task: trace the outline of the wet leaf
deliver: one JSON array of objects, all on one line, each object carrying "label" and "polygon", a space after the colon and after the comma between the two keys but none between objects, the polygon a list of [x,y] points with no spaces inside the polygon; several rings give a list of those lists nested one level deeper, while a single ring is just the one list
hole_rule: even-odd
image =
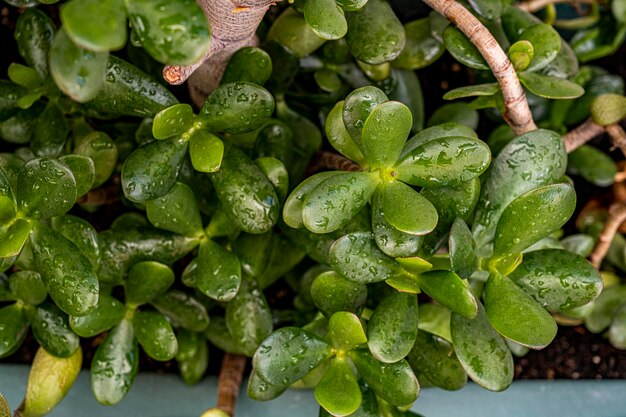
[{"label": "wet leaf", "polygon": [[502,13],[504,1],[500,0],[470,0],[470,4],[473,10],[475,10],[478,14],[486,19],[491,20],[495,20],[499,19]]},{"label": "wet leaf", "polygon": [[79,145],[74,149],[74,153],[88,157],[94,162],[95,176],[92,188],[100,186],[110,178],[115,168],[118,161],[118,150],[112,139],[105,132],[90,132],[81,141]]},{"label": "wet leaf", "polygon": [[18,178],[18,185],[16,194],[19,210],[31,218],[48,218],[64,214],[73,206],[76,199],[76,180],[68,167],[58,160],[46,158],[38,158],[31,160],[24,164]]},{"label": "wet leaf", "polygon": [[166,139],[173,136],[181,135],[191,129],[193,125],[194,114],[192,107],[188,104],[176,104],[161,111],[155,115],[152,126],[152,133],[156,139]]},{"label": "wet leaf", "polygon": [[332,147],[340,153],[352,160],[358,163],[363,163],[364,159],[363,154],[348,132],[344,123],[343,117],[344,101],[339,101],[328,114],[325,125],[325,132]]},{"label": "wet leaf", "polygon": [[469,286],[454,273],[449,271],[435,270],[418,275],[418,284],[421,289],[436,301],[450,310],[467,318],[471,318],[476,315],[477,307],[477,302],[473,295]]},{"label": "wet leaf", "polygon": [[367,119],[374,109],[379,105],[388,100],[387,96],[378,88],[371,86],[364,86],[353,91],[347,96],[343,107],[342,114],[344,125],[355,144],[360,147],[362,144],[362,130]]},{"label": "wet leaf", "polygon": [[500,91],[499,87],[497,83],[488,83],[484,84],[480,84],[456,88],[447,92],[443,97],[446,100],[452,100],[460,98],[464,98],[478,96],[491,96],[495,94]]},{"label": "wet leaf", "polygon": [[308,195],[321,183],[327,179],[336,176],[343,174],[337,171],[327,171],[310,176],[303,181],[294,189],[285,202],[283,209],[283,219],[287,225],[293,228],[300,228],[304,226],[304,223],[302,217],[302,211],[304,206],[304,202]]},{"label": "wet leaf", "polygon": [[265,381],[260,377],[258,375],[254,369],[253,369],[249,376],[247,390],[248,396],[256,401],[268,401],[276,398],[282,394],[286,389],[288,387],[276,386],[272,385]]},{"label": "wet leaf", "polygon": [[5,228],[0,228],[0,258],[10,258],[19,254],[28,238],[31,230],[31,227],[28,221],[23,219],[16,219]]},{"label": "wet leaf", "polygon": [[[123,0],[114,0],[103,3],[96,0],[73,0],[66,3],[62,9],[60,15],[64,30],[74,43],[83,48],[94,51],[105,52],[122,48],[127,40],[127,28],[125,4]],[[97,19],[85,19],[85,16],[97,16]]]},{"label": "wet leaf", "polygon": [[521,72],[518,75],[521,82],[530,92],[541,97],[552,99],[572,99],[580,97],[584,94],[584,89],[578,84],[568,80],[537,74],[530,72]]},{"label": "wet leaf", "polygon": [[429,18],[424,18],[404,24],[406,36],[406,44],[402,51],[393,63],[395,67],[407,70],[417,70],[428,66],[435,62],[445,51],[444,43],[438,38],[434,36],[433,31],[431,27]]},{"label": "wet leaf", "polygon": [[74,354],[79,347],[80,340],[77,334],[74,333],[70,327],[67,315],[62,312],[57,306],[51,303],[44,303],[34,309],[30,316],[30,320],[33,334],[38,343],[49,353],[55,356],[63,358],[67,358]]},{"label": "wet leaf", "polygon": [[90,223],[83,219],[72,215],[65,215],[52,219],[52,225],[53,229],[58,232],[72,242],[79,250],[90,262],[95,269],[97,267],[100,259],[100,251],[98,238],[96,230]]},{"label": "wet leaf", "polygon": [[43,302],[47,297],[47,291],[44,283],[40,275],[37,271],[23,270],[14,273],[9,276],[8,283],[10,288],[10,292],[18,299],[28,304],[37,305]]},{"label": "wet leaf", "polygon": [[76,193],[79,197],[87,193],[91,189],[95,179],[95,165],[92,159],[86,156],[80,155],[65,155],[58,158],[61,162],[68,166],[73,175],[76,182]]},{"label": "wet leaf", "polygon": [[477,48],[471,42],[459,29],[452,25],[450,25],[443,31],[443,37],[444,43],[448,51],[455,59],[464,65],[477,70],[489,70],[489,67]]},{"label": "wet leaf", "polygon": [[197,300],[190,295],[177,290],[172,290],[152,300],[151,303],[155,308],[168,317],[171,318],[174,323],[187,330],[194,331],[201,331],[205,330],[209,322],[208,314],[204,306]]},{"label": "wet leaf", "polygon": [[477,267],[477,259],[475,253],[475,244],[470,231],[463,219],[457,218],[454,222],[450,231],[449,242],[448,244],[451,267],[453,271],[463,278],[469,278]]},{"label": "wet leaf", "polygon": [[10,304],[10,305],[0,308],[0,327],[2,328],[2,332],[0,332],[0,359],[11,355],[19,348],[27,335],[29,326],[27,318],[20,305],[16,304]]},{"label": "wet leaf", "polygon": [[362,324],[359,318],[351,312],[340,311],[333,314],[330,318],[328,324],[328,333],[326,337],[333,345],[337,349],[345,352],[354,349],[363,344],[367,343],[367,338]]},{"label": "wet leaf", "polygon": [[189,143],[189,151],[193,167],[198,171],[203,172],[215,172],[220,168],[224,152],[224,143],[219,137],[203,130],[195,130],[191,136]]},{"label": "wet leaf", "polygon": [[387,101],[376,106],[370,113],[365,121],[362,131],[362,143],[361,148],[365,160],[369,163],[372,168],[387,168],[392,166],[397,160],[400,155],[403,146],[411,130],[412,124],[412,118],[411,111],[403,103],[392,101]]},{"label": "wet leaf", "polygon": [[356,312],[365,302],[367,298],[367,288],[364,284],[356,283],[345,278],[333,271],[327,271],[317,276],[311,284],[310,291],[311,298],[316,307],[322,311],[326,316],[330,316],[336,312],[343,311]]},{"label": "wet leaf", "polygon": [[170,267],[161,263],[153,261],[145,261],[134,264],[130,269],[125,285],[125,300],[128,305],[136,306],[150,302],[155,298],[165,293],[170,286],[174,283],[175,278],[174,273]]},{"label": "wet leaf", "polygon": [[156,360],[161,361],[166,361],[175,357],[178,351],[178,342],[170,324],[164,316],[158,312],[148,311],[141,311],[134,314],[132,325],[138,342],[143,348],[147,355]]},{"label": "wet leaf", "polygon": [[304,5],[303,12],[305,19],[315,33],[320,37],[327,40],[340,39],[346,34],[348,28],[345,16],[343,11],[334,0],[319,0],[315,1],[307,1]]},{"label": "wet leaf", "polygon": [[314,393],[317,401],[321,406],[334,416],[343,416],[350,415],[356,411],[360,405],[362,399],[361,392],[351,367],[343,357],[336,357],[330,364],[328,369],[322,378],[315,387]]},{"label": "wet leaf", "polygon": [[34,69],[40,76],[43,79],[48,76],[48,57],[55,31],[55,27],[52,21],[45,13],[38,9],[34,8],[28,8],[17,19],[14,35],[18,48],[20,54],[24,59],[28,66]]},{"label": "wet leaf", "polygon": [[[291,8],[287,8],[275,21],[268,33],[267,38],[268,41],[272,40],[276,41],[294,55],[299,58],[301,58],[309,55],[323,44],[325,40],[321,38],[316,34],[305,20],[304,16]],[[275,65],[274,72],[278,69]]]},{"label": "wet leaf", "polygon": [[216,300],[226,302],[232,300],[237,293],[241,282],[241,266],[238,257],[216,243],[208,240],[201,243],[198,255],[187,267],[183,273],[183,281],[194,282],[196,287],[207,296]]},{"label": "wet leaf", "polygon": [[386,220],[393,227],[402,232],[414,235],[423,235],[428,233],[434,229],[437,223],[438,217],[436,209],[427,199],[407,185],[398,181],[393,181],[382,187],[381,196],[381,205],[382,213]]},{"label": "wet leaf", "polygon": [[166,194],[153,200],[147,201],[146,206],[147,217],[154,226],[179,234],[189,236],[203,236],[202,221],[194,193],[187,185],[177,182],[172,187]]},{"label": "wet leaf", "polygon": [[126,311],[126,307],[120,301],[105,293],[100,293],[98,303],[93,311],[86,315],[82,316],[70,316],[69,323],[73,331],[80,336],[84,338],[94,337],[112,328],[121,322],[125,315]]},{"label": "wet leaf", "polygon": [[273,70],[272,61],[268,53],[262,49],[255,47],[245,47],[238,50],[230,59],[221,79],[221,83],[225,84],[233,82],[248,82],[259,85],[263,85],[270,77]]},{"label": "wet leaf", "polygon": [[382,301],[376,308],[369,321],[367,330],[368,340],[368,346],[372,354],[377,360],[387,363],[398,362],[408,354],[412,347],[418,330],[418,310],[417,297],[413,294],[394,291],[386,297]]},{"label": "wet leaf", "polygon": [[524,40],[529,41],[533,46],[534,52],[532,60],[526,70],[530,72],[539,70],[544,68],[552,62],[556,57],[561,47],[561,39],[558,33],[554,28],[547,24],[542,23],[525,28],[519,37],[515,41]]},{"label": "wet leaf", "polygon": [[189,385],[194,385],[200,381],[207,369],[209,360],[209,352],[206,341],[199,333],[183,330],[177,333],[178,349],[176,356],[176,361],[178,365],[179,372],[184,382]]}]

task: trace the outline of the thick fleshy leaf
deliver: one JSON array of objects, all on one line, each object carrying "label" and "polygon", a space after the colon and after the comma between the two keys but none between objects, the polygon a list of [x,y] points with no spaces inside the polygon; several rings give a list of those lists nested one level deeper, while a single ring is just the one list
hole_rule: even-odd
[{"label": "thick fleshy leaf", "polygon": [[132,324],[128,319],[124,319],[109,333],[96,351],[91,364],[90,374],[92,391],[97,401],[105,405],[112,405],[121,401],[130,389],[138,370],[139,360],[139,352]]},{"label": "thick fleshy leaf", "polygon": [[396,165],[397,179],[413,185],[426,186],[453,186],[472,179],[476,177],[486,170],[490,163],[491,155],[489,148],[485,143],[477,139],[462,137],[445,137],[439,139],[426,142],[407,153]]},{"label": "thick fleshy leaf", "polygon": [[219,316],[211,319],[209,325],[203,333],[204,337],[213,345],[226,352],[238,354],[243,354],[241,347],[237,344],[228,329],[224,318]]},{"label": "thick fleshy leaf", "polygon": [[601,187],[607,187],[615,182],[615,175],[617,172],[617,165],[609,155],[590,145],[584,145],[568,154],[568,164],[567,168],[569,174],[579,175],[591,183]]},{"label": "thick fleshy leaf", "polygon": [[212,130],[234,134],[245,133],[259,128],[272,114],[274,110],[274,100],[272,94],[262,87],[248,82],[235,82],[221,85],[209,96],[200,113],[205,119],[208,127]]},{"label": "thick fleshy leaf", "polygon": [[424,125],[425,112],[424,105],[424,99],[421,85],[417,76],[413,71],[393,69],[391,75],[391,79],[395,81],[395,87],[389,95],[389,98],[403,103],[408,106],[411,111],[413,120],[412,132],[415,133],[423,129]]},{"label": "thick fleshy leaf", "polygon": [[65,358],[69,357],[76,352],[79,347],[80,341],[78,335],[73,332],[69,324],[67,315],[62,312],[57,306],[51,303],[44,303],[34,309],[33,314],[29,315],[33,334],[38,343],[49,353],[55,356]]},{"label": "thick fleshy leaf", "polygon": [[303,12],[305,19],[315,33],[321,38],[329,40],[340,39],[346,34],[348,28],[345,16],[343,11],[334,0],[318,0],[314,1],[309,1],[304,4]]},{"label": "thick fleshy leaf", "polygon": [[162,313],[172,319],[174,323],[179,325],[183,328],[192,331],[201,331],[205,330],[209,322],[209,316],[204,306],[197,300],[190,295],[177,290],[173,290],[152,300],[150,303]]},{"label": "thick fleshy leaf", "polygon": [[87,156],[70,154],[62,156],[58,159],[68,167],[73,175],[76,182],[76,192],[77,196],[81,196],[87,193],[91,189],[95,179],[95,165],[93,160]]},{"label": "thick fleshy leaf", "polygon": [[567,80],[529,72],[521,72],[518,75],[521,82],[530,92],[541,97],[552,99],[572,99],[580,97],[584,94],[584,89],[577,83]]},{"label": "thick fleshy leaf", "polygon": [[522,8],[510,7],[506,7],[502,15],[502,25],[507,37],[513,41],[517,40],[524,30],[541,22],[541,20],[532,14],[521,9]]},{"label": "thick fleshy leaf", "polygon": [[344,357],[336,357],[330,364],[328,369],[322,378],[315,387],[314,394],[317,401],[321,406],[334,416],[343,416],[350,415],[358,409],[361,403],[362,399],[361,391],[351,368]]},{"label": "thick fleshy leaf", "polygon": [[18,48],[20,54],[24,59],[28,66],[34,69],[40,76],[43,79],[48,76],[48,56],[54,35],[55,29],[54,23],[50,17],[40,10],[35,8],[28,8],[18,17],[15,29],[14,35]]},{"label": "thick fleshy leaf", "polygon": [[283,162],[276,158],[270,157],[264,157],[255,159],[255,163],[271,183],[275,190],[281,202],[285,200],[289,191],[289,176],[287,168]]},{"label": "thick fleshy leaf", "polygon": [[152,311],[141,311],[134,314],[132,322],[133,328],[138,342],[139,342],[148,356],[159,361],[166,361],[174,358],[178,350],[178,345],[176,337],[169,322],[162,314]]},{"label": "thick fleshy leaf", "polygon": [[156,139],[166,139],[173,136],[181,135],[189,130],[193,125],[194,114],[192,107],[188,104],[177,104],[161,111],[155,115],[152,126],[152,133]]},{"label": "thick fleshy leaf", "polygon": [[287,387],[304,376],[315,367],[331,355],[331,347],[328,343],[311,333],[296,327],[283,327],[272,334],[260,345],[253,357],[253,367],[257,374],[264,380],[277,387]]},{"label": "thick fleshy leaf", "polygon": [[198,171],[203,172],[215,172],[220,168],[224,152],[224,144],[222,140],[214,134],[201,130],[195,130],[191,136],[189,143],[189,151],[193,167]]},{"label": "thick fleshy leaf", "polygon": [[81,369],[83,356],[80,347],[75,351],[73,355],[67,358],[59,358],[49,353],[41,346],[37,351],[30,370],[24,404],[23,414],[30,416],[43,416],[49,413],[63,398],[71,388]]},{"label": "thick fleshy leaf", "polygon": [[373,168],[387,168],[393,166],[400,155],[403,146],[411,130],[412,124],[412,118],[411,111],[404,104],[394,101],[387,101],[375,107],[371,112],[365,121],[362,131],[362,144],[361,148],[364,158]]},{"label": "thick fleshy leaf", "polygon": [[399,361],[407,355],[413,346],[418,329],[418,305],[416,295],[394,291],[386,297],[382,301],[376,308],[369,321],[367,331],[369,350],[375,358],[386,363],[391,363]]},{"label": "thick fleshy leaf", "polygon": [[478,137],[474,130],[465,124],[450,122],[432,126],[422,130],[412,137],[407,141],[402,152],[401,157],[405,157],[410,152],[419,146],[431,141],[447,137],[465,137],[477,139]]},{"label": "thick fleshy leaf", "polygon": [[533,45],[534,53],[533,58],[526,70],[530,72],[542,69],[549,65],[551,61],[555,59],[561,47],[561,39],[557,31],[550,25],[541,23],[524,29],[519,37],[516,41],[523,40],[529,41]]},{"label": "thick fleshy leaf", "polygon": [[90,262],[95,269],[97,267],[100,259],[100,251],[98,238],[96,230],[90,223],[83,219],[72,215],[66,215],[52,219],[52,228],[72,242],[79,250]]},{"label": "thick fleshy leaf", "polygon": [[118,150],[116,145],[110,137],[105,132],[90,132],[81,141],[79,145],[74,150],[75,154],[86,156],[90,158],[94,162],[95,176],[92,186],[94,188],[101,185],[110,178],[115,168],[118,161]]},{"label": "thick fleshy leaf", "polygon": [[64,164],[57,160],[45,158],[38,158],[28,161],[23,167],[18,178],[18,185],[16,194],[19,210],[31,218],[47,218],[56,216],[66,213],[73,205],[76,199],[76,181],[70,169]]},{"label": "thick fleshy leaf", "polygon": [[340,311],[333,314],[330,318],[328,324],[328,332],[326,337],[333,345],[337,349],[345,352],[354,349],[363,344],[367,343],[367,338],[361,320],[354,313]]},{"label": "thick fleshy leaf", "polygon": [[354,282],[347,279],[333,271],[327,271],[316,277],[311,284],[310,291],[311,298],[316,307],[322,311],[327,316],[331,316],[334,312],[343,311],[356,312],[365,302],[367,298],[367,287],[363,284]]},{"label": "thick fleshy leaf", "polygon": [[456,88],[447,92],[443,97],[446,100],[452,100],[460,98],[472,97],[477,96],[491,96],[495,94],[499,91],[499,87],[497,83],[487,83]]},{"label": "thick fleshy leaf", "polygon": [[[274,22],[269,31],[267,37],[267,41],[275,41],[288,50],[290,56],[294,56],[301,58],[309,55],[325,43],[325,40],[319,37],[311,28],[302,15],[292,8],[287,8]],[[297,59],[296,64],[297,69]]]},{"label": "thick fleshy leaf", "polygon": [[208,49],[211,42],[210,30],[207,19],[198,4],[192,0],[182,0],[166,1],[156,4],[149,0],[126,0],[125,2],[131,24],[134,32],[145,49],[153,58],[162,63],[174,65],[187,65],[198,61]]},{"label": "thick fleshy leaf", "polygon": [[9,356],[19,348],[25,338],[28,331],[29,324],[21,305],[15,304],[11,304],[0,309],[0,328],[3,330],[0,333],[0,358]]},{"label": "thick fleshy leaf", "polygon": [[394,66],[400,68],[412,71],[426,67],[434,62],[446,51],[442,41],[434,35],[429,18],[423,18],[405,24],[404,27],[406,35],[406,44],[402,51],[393,63]]},{"label": "thick fleshy leaf", "polygon": [[189,236],[198,236],[203,235],[202,222],[194,193],[187,185],[177,182],[172,187],[166,194],[153,200],[147,201],[146,206],[147,217],[154,226],[179,234]]},{"label": "thick fleshy leaf", "polygon": [[272,157],[277,159],[286,165],[290,166],[293,162],[294,148],[294,133],[291,128],[287,124],[277,120],[270,120],[258,133],[254,146],[254,155],[258,157]]},{"label": "thick fleshy leaf", "polygon": [[614,316],[608,333],[608,337],[611,344],[618,349],[622,349],[626,348],[626,308],[622,305],[617,311]]},{"label": "thick fleshy leaf", "polygon": [[492,326],[502,335],[515,342],[533,349],[540,349],[548,345],[556,337],[557,325],[553,318],[542,306],[507,277],[492,273],[487,283],[484,294],[486,316]]},{"label": "thick fleshy leaf", "polygon": [[475,253],[475,244],[470,231],[466,224],[461,218],[456,218],[451,228],[448,243],[451,269],[462,278],[469,278],[472,273],[477,269],[477,259]]},{"label": "thick fleshy leaf", "polygon": [[400,54],[406,43],[406,37],[404,28],[389,4],[383,0],[368,0],[367,4],[357,12],[345,13],[348,24],[348,29],[346,40],[354,57],[359,60],[368,64],[376,65],[391,61]]},{"label": "thick fleshy leaf", "polygon": [[177,333],[178,351],[176,358],[180,375],[184,382],[189,385],[197,384],[204,375],[208,367],[209,357],[209,352],[206,341],[200,333],[183,330]]},{"label": "thick fleshy leaf", "polygon": [[262,85],[270,78],[273,68],[271,59],[268,53],[262,49],[255,47],[245,47],[238,50],[230,59],[221,79],[222,84],[234,82],[250,82],[258,85]]},{"label": "thick fleshy leaf", "polygon": [[336,176],[343,174],[337,171],[327,171],[310,176],[303,181],[294,189],[285,202],[283,209],[283,219],[287,225],[293,228],[300,228],[304,226],[304,223],[302,217],[302,211],[304,206],[304,202],[308,195],[321,183],[327,179]]},{"label": "thick fleshy leaf", "polygon": [[170,267],[161,263],[153,261],[144,261],[136,264],[130,268],[125,285],[125,303],[135,306],[147,303],[166,292],[169,287],[174,283],[175,278],[174,273]]},{"label": "thick fleshy leaf", "polygon": [[407,185],[398,181],[393,181],[383,186],[381,194],[381,205],[382,213],[386,220],[392,226],[402,232],[417,235],[423,235],[429,233],[435,228],[438,218],[437,212],[435,208],[427,199]]},{"label": "thick fleshy leaf", "polygon": [[62,28],[56,34],[50,50],[50,72],[56,84],[62,92],[79,102],[85,102],[94,98],[102,88],[104,84],[107,67],[108,52],[95,52],[79,48],[70,39]]},{"label": "thick fleshy leaf", "polygon": [[27,144],[32,138],[37,119],[45,107],[42,103],[36,102],[27,109],[20,109],[11,117],[1,123],[0,124],[0,138],[1,138],[8,142],[16,144]]},{"label": "thick fleshy leaf", "polygon": [[345,101],[339,101],[329,113],[326,119],[325,128],[326,135],[331,145],[336,150],[350,159],[358,163],[363,163],[364,159],[363,154],[348,132],[344,123],[343,112]]},{"label": "thick fleshy leaf", "polygon": [[121,176],[124,193],[131,201],[140,202],[145,202],[165,195],[174,185],[184,157],[187,150],[187,142],[179,139],[155,141],[141,147],[129,155],[124,164]]},{"label": "thick fleshy leaf", "polygon": [[226,306],[226,325],[235,342],[247,356],[252,356],[258,347],[271,333],[273,329],[272,314],[263,293],[258,290],[256,282],[244,280],[236,295]]},{"label": "thick fleshy leaf", "polygon": [[110,55],[106,64],[106,74],[102,88],[85,106],[88,110],[93,111],[97,115],[125,115],[143,117],[150,117],[162,110],[177,103],[176,98],[167,88],[133,65],[112,55]]},{"label": "thick fleshy leaf", "polygon": [[348,353],[360,375],[375,392],[380,397],[393,405],[400,406],[410,405],[416,400],[419,394],[419,387],[417,379],[406,360],[402,360],[395,363],[387,364],[380,362],[373,357],[368,350],[353,350]]},{"label": "thick fleshy leaf", "polygon": [[454,273],[449,271],[435,270],[418,275],[418,283],[421,289],[436,301],[442,305],[449,308],[450,310],[467,318],[471,318],[476,315],[477,307],[477,302],[469,286]]},{"label": "thick fleshy leaf", "polygon": [[531,245],[561,228],[574,212],[576,205],[576,194],[571,184],[555,184],[532,190],[518,197],[509,204],[502,213],[497,226],[494,241],[493,257],[519,253]]},{"label": "thick fleshy leaf", "polygon": [[288,387],[276,386],[270,384],[259,376],[253,368],[249,376],[247,390],[247,395],[256,401],[268,401],[276,398],[282,394]]},{"label": "thick fleshy leaf", "polygon": [[389,100],[382,90],[372,86],[364,86],[353,91],[347,96],[343,107],[342,114],[344,125],[349,134],[358,147],[362,144],[362,130],[366,120],[374,109],[379,105]]},{"label": "thick fleshy leaf", "polygon": [[220,170],[211,175],[211,180],[215,188],[218,197],[223,207],[233,222],[242,230],[249,233],[264,233],[270,230],[278,220],[279,214],[279,200],[273,186],[262,172],[240,149],[233,145],[227,145]]},{"label": "thick fleshy leaf", "polygon": [[489,20],[496,20],[500,18],[504,5],[502,0],[470,0],[470,4],[473,10],[477,12],[481,16]]},{"label": "thick fleshy leaf", "polygon": [[597,96],[591,104],[591,115],[594,122],[602,126],[606,126],[612,124],[619,123],[622,119],[626,117],[626,97],[620,94],[615,94],[608,93]]},{"label": "thick fleshy leaf", "polygon": [[36,156],[45,157],[57,157],[63,149],[69,132],[69,128],[63,112],[59,106],[54,102],[49,102],[44,110],[40,115],[37,122],[30,145],[31,149]]},{"label": "thick fleshy leaf", "polygon": [[4,227],[0,228],[0,258],[9,258],[18,255],[21,251],[27,239],[28,239],[31,228],[30,223],[24,219],[16,219],[4,229]]},{"label": "thick fleshy leaf", "polygon": [[423,237],[418,235],[411,234],[403,232],[392,226],[386,218],[383,208],[383,202],[382,190],[379,188],[374,194],[371,201],[372,209],[372,219],[371,221],[372,233],[378,247],[387,255],[395,258],[415,255],[419,249],[423,241]]},{"label": "thick fleshy leaf", "polygon": [[241,281],[241,266],[239,260],[236,255],[228,251],[218,244],[210,240],[206,240],[200,244],[198,256],[187,266],[183,273],[183,281],[194,282],[196,287],[203,293],[209,297],[218,301],[227,302],[233,299],[238,292]]},{"label": "thick fleshy leaf", "polygon": [[324,180],[308,194],[304,200],[302,215],[303,222],[306,228],[315,233],[328,233],[336,230],[344,226],[366,205],[378,184],[379,180],[376,174],[361,172],[348,172],[330,177]]},{"label": "thick fleshy leaf", "polygon": [[32,247],[35,263],[46,285],[48,292],[57,305],[62,310],[68,314],[76,316],[86,315],[96,307],[98,301],[99,289],[98,279],[89,260],[81,254],[77,247],[62,235],[50,228],[38,222],[33,222],[30,238],[30,243]]},{"label": "thick fleshy leaf", "polygon": [[507,53],[512,64],[516,72],[524,71],[529,65],[534,55],[534,49],[532,43],[526,40],[521,40],[512,44],[509,48]]},{"label": "thick fleshy leaf", "polygon": [[446,47],[456,60],[471,68],[479,70],[489,70],[489,67],[477,48],[471,42],[459,29],[452,25],[450,25],[443,31],[443,39]]},{"label": "thick fleshy leaf", "polygon": [[109,330],[121,322],[125,315],[126,311],[124,304],[106,293],[101,293],[96,308],[88,314],[84,316],[70,316],[69,323],[73,331],[80,336],[84,338],[93,337]]},{"label": "thick fleshy leaf", "polygon": [[603,290],[601,294],[593,301],[591,310],[585,318],[585,326],[591,333],[600,333],[609,327],[618,310],[624,303],[624,299],[626,296],[626,286],[620,285],[615,285],[613,286],[609,286]]},{"label": "thick fleshy leaf", "polygon": [[517,197],[528,191],[538,187],[553,183],[561,178],[565,172],[567,161],[567,157],[561,137],[555,132],[539,129],[525,134],[514,139],[506,145],[493,161],[490,170],[482,184],[481,197],[476,208],[475,220],[473,224],[473,233],[479,248],[492,239],[499,219],[505,208]]},{"label": "thick fleshy leaf", "polygon": [[407,356],[406,359],[419,378],[423,376],[434,385],[447,390],[457,390],[462,388],[467,383],[467,375],[464,370],[455,353],[452,344],[444,339],[428,332],[419,330],[415,342]]},{"label": "thick fleshy leaf", "polygon": [[[60,15],[64,30],[76,45],[89,50],[103,52],[120,49],[125,45],[127,38],[127,29],[125,5],[123,0],[113,0],[102,3],[97,0],[71,0],[62,7]],[[97,19],[85,19],[85,16],[97,16]]]},{"label": "thick fleshy leaf", "polygon": [[475,318],[469,319],[453,313],[450,323],[450,329],[453,343],[457,355],[464,369],[472,380],[483,387],[492,391],[501,391],[507,388],[512,382],[514,373],[514,365],[511,353],[503,338],[493,329],[487,320],[483,306],[479,305],[478,313]]},{"label": "thick fleshy leaf", "polygon": [[44,283],[39,273],[35,271],[27,270],[21,270],[10,275],[8,282],[10,290],[14,297],[25,303],[33,305],[37,305],[43,302],[47,297],[47,291]]},{"label": "thick fleshy leaf", "polygon": [[550,312],[564,311],[587,304],[598,296],[602,290],[603,285],[601,276],[595,268],[583,257],[564,250],[552,249],[547,249],[525,253],[522,264],[508,276],[528,294]]},{"label": "thick fleshy leaf", "polygon": [[337,273],[352,281],[364,284],[378,282],[404,274],[399,265],[393,258],[384,254],[376,245],[374,240],[369,233],[354,233],[346,235],[335,241],[331,247],[329,256],[330,260],[330,264]]}]

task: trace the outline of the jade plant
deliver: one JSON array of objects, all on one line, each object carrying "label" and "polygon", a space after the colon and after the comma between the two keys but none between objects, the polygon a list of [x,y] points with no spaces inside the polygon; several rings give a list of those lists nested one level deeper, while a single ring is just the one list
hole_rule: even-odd
[{"label": "jade plant", "polygon": [[[614,54],[626,37],[625,1],[593,2],[564,14],[560,6],[535,2],[427,0],[406,19],[385,0],[298,0],[269,9],[272,1],[178,0],[159,5],[139,0],[96,2],[90,0],[48,1],[6,0],[20,10],[13,33],[18,52],[0,84],[0,359],[31,348],[29,331],[38,345],[19,417],[44,416],[65,396],[82,367],[88,369],[95,399],[108,406],[122,401],[132,387],[143,353],[157,362],[175,361],[182,379],[190,385],[202,380],[212,360],[222,360],[218,405],[202,417],[234,415],[234,401],[250,358],[247,394],[258,401],[272,400],[289,388],[312,388],[322,416],[409,416],[422,387],[437,386],[450,391],[461,389],[471,379],[492,392],[507,389],[514,377],[513,356],[547,346],[556,336],[557,324],[583,320],[593,332],[607,331],[612,344],[626,348],[625,294],[615,274],[626,271],[623,236],[616,232],[626,217],[625,203],[615,200],[609,209],[584,210],[574,235],[570,219],[585,196],[576,196],[575,187],[582,180],[597,187],[618,186],[624,178],[614,156],[588,141],[605,133],[622,152],[626,152],[624,79],[587,61]],[[444,59],[466,80],[438,97],[425,97],[418,71]],[[90,364],[82,360],[85,346],[95,346]],[[188,80],[188,92],[166,87]],[[97,22],[84,19],[91,12],[103,15]],[[440,99],[466,100],[436,106]],[[210,345],[223,353],[209,358]],[[8,409],[0,394],[0,415]]]}]

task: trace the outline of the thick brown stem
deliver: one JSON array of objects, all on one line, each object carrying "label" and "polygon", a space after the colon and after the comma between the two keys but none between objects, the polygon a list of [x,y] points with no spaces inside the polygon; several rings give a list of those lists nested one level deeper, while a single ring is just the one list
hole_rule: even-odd
[{"label": "thick brown stem", "polygon": [[334,152],[324,151],[320,151],[314,157],[307,171],[307,175],[311,175],[320,171],[327,170],[335,170],[356,172],[361,171],[361,167],[357,164],[343,156]]},{"label": "thick brown stem", "polygon": [[585,121],[585,122],[566,134],[563,139],[567,153],[571,153],[575,150],[594,138],[604,133],[605,128],[597,124],[590,118]]},{"label": "thick brown stem", "polygon": [[218,387],[217,408],[225,412],[230,416],[233,416],[247,360],[245,356],[228,353],[224,354],[218,382]]},{"label": "thick brown stem", "polygon": [[457,26],[478,49],[491,69],[501,88],[504,100],[505,110],[505,119],[517,135],[538,129],[535,124],[524,92],[514,68],[506,54],[486,27],[463,6],[455,0],[423,0],[430,6]]},{"label": "thick brown stem", "polygon": [[625,156],[626,154],[626,133],[622,127],[618,124],[613,124],[605,127],[606,131],[611,138],[614,147],[616,147],[620,149]]},{"label": "thick brown stem", "polygon": [[527,1],[523,1],[515,6],[524,11],[531,13],[538,11],[552,4],[565,3],[574,5],[583,4],[593,4],[595,0],[531,0]]},{"label": "thick brown stem", "polygon": [[595,268],[599,269],[601,264],[609,249],[614,237],[620,226],[626,219],[626,203],[622,202],[616,202],[611,205],[608,211],[609,216],[602,231],[599,236],[596,246],[590,256],[589,259]]}]

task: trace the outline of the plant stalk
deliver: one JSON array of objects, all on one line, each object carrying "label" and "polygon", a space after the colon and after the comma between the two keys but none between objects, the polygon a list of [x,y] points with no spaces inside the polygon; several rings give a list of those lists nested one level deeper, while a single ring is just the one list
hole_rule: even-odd
[{"label": "plant stalk", "polygon": [[585,4],[593,4],[595,0],[527,0],[529,1],[524,1],[518,4],[516,7],[527,12],[532,13],[536,12],[550,5],[555,4],[570,4],[574,5]]},{"label": "plant stalk", "polygon": [[567,153],[571,153],[572,152],[589,141],[605,132],[605,128],[597,124],[590,118],[583,123],[563,136],[563,139]]},{"label": "plant stalk", "polygon": [[354,172],[361,171],[361,167],[357,164],[342,155],[328,151],[318,151],[313,159],[311,164],[307,170],[307,176],[313,175],[315,173],[326,170],[334,170]]},{"label": "plant stalk", "polygon": [[222,362],[218,383],[217,408],[225,412],[230,416],[234,416],[234,412],[247,361],[246,356],[228,353],[225,353]]},{"label": "plant stalk", "polygon": [[589,259],[595,268],[599,270],[601,264],[609,249],[615,235],[622,224],[626,219],[626,203],[622,202],[615,202],[608,209],[609,216],[603,229],[598,238],[598,241],[593,251],[589,257]]}]

